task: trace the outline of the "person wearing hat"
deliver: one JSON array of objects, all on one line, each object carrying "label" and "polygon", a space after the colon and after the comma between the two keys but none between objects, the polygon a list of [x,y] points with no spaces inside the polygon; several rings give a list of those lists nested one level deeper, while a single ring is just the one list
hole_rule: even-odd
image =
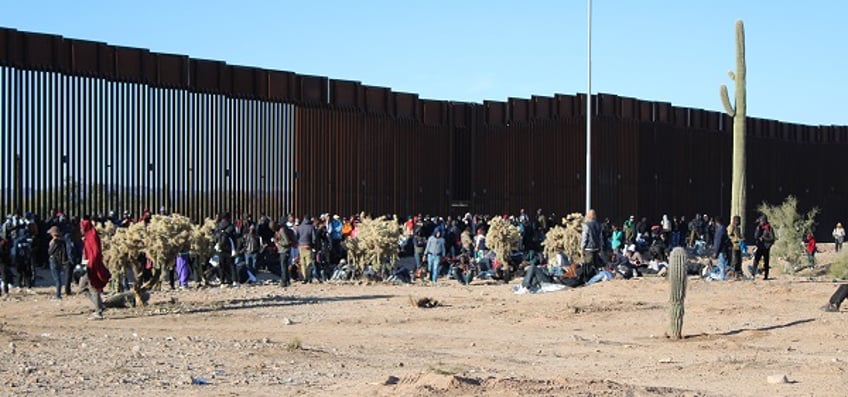
[{"label": "person wearing hat", "polygon": [[56,288],[55,299],[61,299],[62,297],[61,292],[64,280],[63,273],[67,263],[69,262],[66,249],[66,244],[58,227],[59,226],[53,226],[48,229],[48,233],[51,237],[48,247],[49,266]]},{"label": "person wearing hat", "polygon": [[832,234],[834,238],[835,246],[835,251],[838,252],[841,250],[842,245],[845,238],[845,231],[840,221],[833,230]]},{"label": "person wearing hat", "polygon": [[754,235],[755,243],[757,248],[754,255],[753,264],[755,274],[761,258],[763,259],[764,265],[763,280],[768,280],[770,265],[770,249],[774,243],[775,239],[773,228],[769,223],[766,215],[762,214],[758,220]]}]

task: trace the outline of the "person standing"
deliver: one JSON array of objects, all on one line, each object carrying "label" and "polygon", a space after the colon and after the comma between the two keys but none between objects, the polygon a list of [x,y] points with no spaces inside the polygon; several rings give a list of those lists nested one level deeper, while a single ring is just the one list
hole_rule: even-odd
[{"label": "person standing", "polygon": [[584,271],[584,275],[587,279],[593,277],[596,270],[602,268],[604,264],[600,254],[603,247],[602,232],[601,226],[597,220],[595,210],[590,209],[585,216],[582,233],[580,246],[584,255],[584,266],[588,267]]},{"label": "person standing", "polygon": [[611,237],[611,249],[615,252],[620,253],[624,243],[624,239],[622,231],[618,225],[613,225],[613,229]]},{"label": "person standing", "polygon": [[631,215],[623,224],[624,232],[624,240],[625,244],[633,244],[635,240],[635,216]]},{"label": "person standing", "polygon": [[49,265],[56,288],[55,299],[61,299],[62,295],[61,292],[64,280],[63,275],[65,266],[68,261],[67,253],[65,243],[57,226],[52,226],[48,231],[48,233],[52,238],[48,246],[48,251]]},{"label": "person standing", "polygon": [[757,250],[756,248],[753,263],[754,273],[755,275],[761,258],[764,260],[764,275],[763,280],[768,280],[770,265],[770,249],[774,243],[775,237],[773,229],[769,223],[766,215],[761,215],[757,222],[757,226],[755,230],[754,238]]},{"label": "person standing", "polygon": [[262,245],[262,241],[253,224],[250,224],[247,229],[246,233],[242,235],[241,248],[243,249],[245,264],[250,272],[257,274],[258,260]]},{"label": "person standing", "polygon": [[236,235],[236,227],[231,223],[229,213],[223,213],[219,218],[215,233],[217,242],[215,247],[219,257],[219,268],[222,288],[232,284],[233,287],[238,286],[238,276],[235,265],[235,257],[237,254],[235,241]]},{"label": "person standing", "polygon": [[302,278],[302,283],[305,284],[311,281],[310,267],[313,265],[313,249],[316,243],[316,229],[310,216],[307,213],[303,218],[297,229],[299,260],[300,267]]},{"label": "person standing", "polygon": [[330,252],[330,263],[337,263],[342,256],[342,243],[343,237],[342,232],[343,226],[343,222],[338,214],[334,214],[331,221],[329,223],[328,231],[331,243]]},{"label": "person standing", "polygon": [[729,252],[730,242],[727,230],[722,223],[719,217],[715,217],[713,221],[714,228],[713,245],[714,251],[713,258],[717,260],[717,266],[711,276],[712,279],[725,280],[728,261],[727,257]]},{"label": "person standing", "polygon": [[281,219],[280,225],[275,235],[274,239],[279,257],[280,267],[281,272],[280,279],[280,286],[284,288],[290,285],[289,263],[290,261],[291,249],[296,240],[294,233],[288,225]]},{"label": "person standing", "polygon": [[742,271],[742,260],[741,243],[743,239],[740,229],[741,217],[737,215],[733,217],[731,222],[727,229],[727,235],[730,242],[730,247],[731,253],[730,264],[737,278],[741,277]]},{"label": "person standing", "polygon": [[103,289],[108,283],[111,277],[109,270],[104,266],[103,262],[101,241],[91,220],[85,218],[80,224],[80,228],[83,236],[83,260],[86,264],[88,285],[89,292],[94,308],[94,312],[91,318],[99,320],[103,318],[102,314],[103,306],[101,295]]},{"label": "person standing", "polygon": [[440,230],[436,230],[434,234],[429,238],[426,245],[425,252],[428,262],[432,283],[435,284],[440,272],[440,265],[441,259],[446,255],[445,243]]},{"label": "person standing", "polygon": [[832,234],[834,239],[835,245],[835,251],[838,252],[841,250],[843,242],[845,238],[845,231],[840,221],[833,230]]}]

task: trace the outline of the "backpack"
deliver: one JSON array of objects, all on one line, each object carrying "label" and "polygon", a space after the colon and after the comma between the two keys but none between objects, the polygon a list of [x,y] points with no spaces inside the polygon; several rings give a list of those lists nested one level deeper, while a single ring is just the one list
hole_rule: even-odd
[{"label": "backpack", "polygon": [[295,246],[297,242],[297,238],[293,230],[289,227],[283,226],[278,233],[277,240],[277,244],[278,250],[287,249]]}]

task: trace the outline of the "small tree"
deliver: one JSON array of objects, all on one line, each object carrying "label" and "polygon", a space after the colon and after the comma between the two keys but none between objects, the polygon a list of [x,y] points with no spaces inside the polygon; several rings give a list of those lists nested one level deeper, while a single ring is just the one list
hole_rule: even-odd
[{"label": "small tree", "polygon": [[766,215],[774,230],[776,240],[771,249],[772,255],[785,261],[784,274],[794,274],[794,268],[800,264],[802,259],[805,255],[803,240],[806,234],[813,231],[816,223],[815,218],[820,211],[818,207],[813,208],[803,216],[797,212],[797,199],[791,195],[786,198],[782,204],[773,206],[764,202],[757,208],[760,213]]}]

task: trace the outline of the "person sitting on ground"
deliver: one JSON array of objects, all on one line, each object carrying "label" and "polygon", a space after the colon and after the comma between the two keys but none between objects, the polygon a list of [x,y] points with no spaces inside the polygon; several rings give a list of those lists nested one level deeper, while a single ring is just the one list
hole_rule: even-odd
[{"label": "person sitting on ground", "polygon": [[630,262],[638,267],[643,265],[644,260],[641,254],[636,249],[635,244],[631,244],[626,247],[624,255],[630,260]]},{"label": "person sitting on ground", "polygon": [[521,264],[521,266],[524,270],[524,277],[522,281],[522,287],[528,290],[533,291],[540,290],[542,283],[552,283],[553,280],[543,267],[531,263],[525,260]]},{"label": "person sitting on ground", "polygon": [[629,279],[635,276],[642,276],[641,272],[639,272],[638,268],[635,264],[631,263],[628,257],[620,253],[613,253],[610,260],[609,267],[616,273],[626,279]]},{"label": "person sitting on ground", "polygon": [[474,274],[474,270],[469,257],[464,254],[459,257],[459,262],[454,269],[455,274],[454,275],[459,282],[464,285],[468,285],[473,280]]},{"label": "person sitting on ground", "polygon": [[659,238],[655,238],[648,252],[651,254],[652,259],[656,260],[659,262],[667,262],[668,255],[668,251],[665,239],[666,239],[665,234],[659,234]]}]

